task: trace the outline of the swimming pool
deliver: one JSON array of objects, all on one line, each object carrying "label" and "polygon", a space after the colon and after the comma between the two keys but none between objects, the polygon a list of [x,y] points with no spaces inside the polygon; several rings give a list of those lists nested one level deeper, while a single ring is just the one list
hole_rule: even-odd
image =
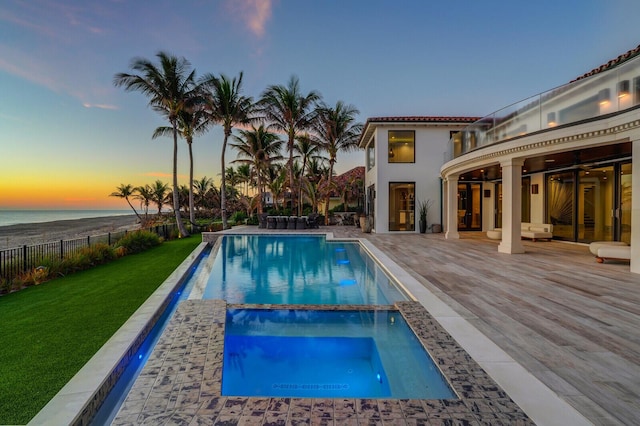
[{"label": "swimming pool", "polygon": [[417,338],[398,311],[384,310],[335,310],[249,309],[227,309],[225,330],[222,381],[222,396],[235,396],[329,398],[336,397],[414,399],[451,399],[457,397]]},{"label": "swimming pool", "polygon": [[325,304],[388,305],[394,302],[408,299],[357,242],[329,241],[324,236],[256,235],[225,235],[218,249],[211,252],[211,272],[202,293],[203,299],[221,299],[231,303],[256,304]]}]

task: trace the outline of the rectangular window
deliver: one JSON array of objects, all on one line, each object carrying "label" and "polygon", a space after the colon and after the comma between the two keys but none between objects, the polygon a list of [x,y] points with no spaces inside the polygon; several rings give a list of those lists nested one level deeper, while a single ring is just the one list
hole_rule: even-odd
[{"label": "rectangular window", "polygon": [[375,166],[375,139],[372,139],[370,143],[367,147],[367,170],[369,170]]},{"label": "rectangular window", "polygon": [[389,231],[415,231],[415,182],[389,182]]},{"label": "rectangular window", "polygon": [[415,131],[409,130],[390,130],[388,133],[388,163],[415,163]]}]

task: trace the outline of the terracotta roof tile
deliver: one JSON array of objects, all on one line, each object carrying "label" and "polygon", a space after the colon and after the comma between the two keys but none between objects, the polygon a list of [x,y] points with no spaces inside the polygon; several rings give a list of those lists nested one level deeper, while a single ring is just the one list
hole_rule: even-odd
[{"label": "terracotta roof tile", "polygon": [[361,145],[365,139],[369,138],[375,126],[371,127],[371,125],[389,123],[412,123],[435,124],[470,124],[478,121],[481,117],[448,116],[387,116],[385,117],[372,117],[368,118],[358,141],[358,146],[362,147]]},{"label": "terracotta roof tile", "polygon": [[640,53],[640,45],[633,49],[630,50],[614,59],[610,60],[605,64],[603,64],[598,67],[571,81],[572,82],[580,80],[594,75],[608,70],[625,62],[639,55]]},{"label": "terracotta roof tile", "polygon": [[367,119],[367,122],[408,122],[431,123],[472,123],[480,119],[482,117],[465,117],[457,116],[453,117],[445,116],[393,116],[391,117],[371,117]]}]

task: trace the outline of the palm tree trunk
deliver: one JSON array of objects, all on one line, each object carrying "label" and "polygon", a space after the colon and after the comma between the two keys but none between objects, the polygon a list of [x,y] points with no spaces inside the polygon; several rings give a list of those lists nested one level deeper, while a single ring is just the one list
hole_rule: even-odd
[{"label": "palm tree trunk", "polygon": [[222,218],[223,230],[229,229],[228,228],[226,213],[226,195],[225,162],[225,154],[227,143],[228,137],[230,133],[230,130],[225,129],[225,134],[223,142],[221,157],[222,176],[221,181],[221,188],[220,192],[221,204],[221,214]]},{"label": "palm tree trunk", "polygon": [[192,143],[191,139],[188,143],[189,154],[190,164],[189,190],[189,204],[190,222],[195,225],[195,210],[194,203],[193,180],[193,162]]},{"label": "palm tree trunk", "polygon": [[134,212],[137,217],[139,221],[143,221],[142,220],[140,216],[130,202],[128,198],[129,197],[125,197],[125,199]]},{"label": "palm tree trunk", "polygon": [[179,233],[181,237],[185,237],[190,236],[186,229],[182,221],[180,211],[180,205],[178,188],[177,173],[177,155],[178,151],[177,136],[177,127],[174,119],[173,124],[174,151],[173,154],[173,201],[175,217],[178,228]]},{"label": "palm tree trunk", "polygon": [[294,135],[290,131],[288,145],[289,155],[288,164],[290,192],[291,208],[291,214],[294,210],[294,184],[293,161],[293,155],[294,139]]},{"label": "palm tree trunk", "polygon": [[330,165],[328,177],[327,182],[327,192],[325,200],[324,212],[325,218],[325,225],[329,225],[329,206],[331,191],[332,176],[333,172],[334,162],[335,162],[332,158],[330,161]]},{"label": "palm tree trunk", "polygon": [[263,207],[262,202],[263,198],[262,187],[262,183],[260,174],[259,171],[257,176],[258,196],[258,214],[262,214],[263,212]]},{"label": "palm tree trunk", "polygon": [[302,216],[302,205],[303,207],[302,197],[303,189],[302,184],[306,166],[307,158],[308,157],[304,156],[301,172],[300,171],[299,190],[298,211],[298,216]]}]

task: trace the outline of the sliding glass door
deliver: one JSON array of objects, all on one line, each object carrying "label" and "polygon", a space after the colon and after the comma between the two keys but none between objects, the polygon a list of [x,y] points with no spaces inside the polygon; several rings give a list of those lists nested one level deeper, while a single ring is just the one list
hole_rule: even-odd
[{"label": "sliding glass door", "polygon": [[631,163],[617,163],[595,167],[584,165],[579,169],[550,174],[546,176],[547,193],[547,221],[554,225],[554,238],[587,243],[594,241],[622,241],[629,242],[631,229]]}]

